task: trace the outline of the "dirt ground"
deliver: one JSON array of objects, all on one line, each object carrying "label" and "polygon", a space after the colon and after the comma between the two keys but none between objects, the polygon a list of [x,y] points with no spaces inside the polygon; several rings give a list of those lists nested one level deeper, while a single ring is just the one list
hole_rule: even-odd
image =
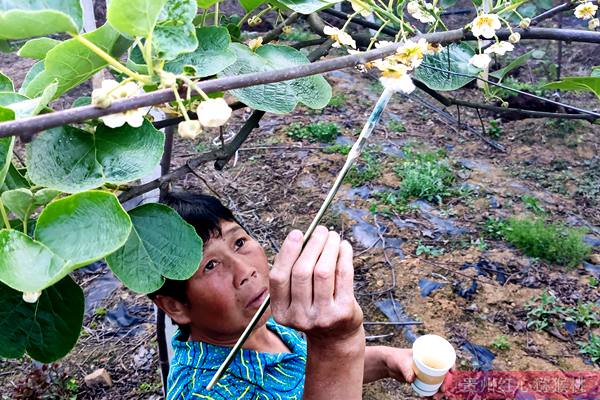
[{"label": "dirt ground", "polygon": [[[588,229],[587,241],[596,246],[591,253],[600,254],[600,127],[585,122],[559,125],[536,119],[499,120],[502,133],[495,140],[507,150],[493,149],[472,132],[482,130],[475,110],[460,109],[462,123],[472,127],[471,131],[458,126],[456,107],[440,112],[441,106],[419,90],[409,97],[394,95],[370,141],[382,165],[383,175],[357,188],[344,183],[324,221],[352,242],[355,250],[356,294],[368,322],[389,321],[390,303],[400,318],[422,322],[406,329],[385,325],[366,325],[369,344],[409,347],[411,336],[432,332],[447,337],[458,351],[457,367],[463,371],[481,367],[488,361],[494,370],[598,370],[578,353],[577,336],[558,330],[537,332],[527,328],[527,303],[548,288],[563,305],[600,301],[598,290],[589,284],[596,257],[570,270],[527,257],[504,241],[485,236],[485,222],[490,218],[504,218],[528,213],[522,196],[534,196],[551,219]],[[352,143],[367,117],[381,90],[372,79],[353,69],[325,74],[336,95],[343,95],[342,103],[317,112],[300,106],[290,115],[267,115],[238,153],[237,160],[218,172],[208,163],[172,186],[214,194],[229,206],[271,255],[290,228],[307,228],[344,161],[343,155],[324,153],[322,144],[293,141],[286,133],[291,123],[334,122],[340,131],[337,143]],[[74,350],[49,373],[39,374],[40,366],[30,360],[0,360],[0,395],[4,398],[162,399],[153,309],[148,299],[125,289],[101,263],[76,273],[76,278],[87,293],[86,316],[82,335]],[[378,201],[374,193],[397,188],[401,182],[393,171],[406,145],[423,150],[444,150],[458,176],[455,186],[467,188],[464,195],[451,197],[438,204],[421,201],[405,211],[388,214],[370,212]],[[579,74],[600,62],[600,54],[583,45],[572,45],[563,59],[563,75]],[[388,380],[365,386],[364,399],[414,398],[408,385]],[[172,168],[177,168],[206,148],[218,132],[209,132],[197,141],[175,140]],[[31,63],[2,53],[0,69],[20,82]],[[87,388],[82,378],[98,368],[105,368],[112,377],[113,387]],[[600,104],[593,96],[567,94],[561,100],[599,112]],[[90,91],[90,86],[81,86],[53,106],[58,109]],[[251,111],[237,111],[225,132],[234,134]],[[423,278],[443,285],[426,297],[420,294],[419,282]],[[535,61],[518,73],[538,76],[544,73],[545,63]],[[482,101],[480,91],[466,87],[456,97]],[[473,354],[473,345],[492,351],[494,360],[486,361]],[[416,254],[419,244],[443,251],[441,255]],[[500,335],[508,339],[508,348],[500,351],[491,345]],[[491,114],[481,113],[489,136]],[[555,43],[545,49],[550,60],[556,53]],[[473,288],[471,295],[460,296],[461,289]],[[498,279],[500,269],[505,279]]]}]

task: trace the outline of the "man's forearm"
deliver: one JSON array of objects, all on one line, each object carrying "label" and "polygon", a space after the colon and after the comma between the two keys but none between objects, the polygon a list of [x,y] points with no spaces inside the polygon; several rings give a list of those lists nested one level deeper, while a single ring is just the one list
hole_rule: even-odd
[{"label": "man's forearm", "polygon": [[342,341],[325,343],[308,340],[308,352],[304,393],[303,400],[357,400],[362,398],[362,390],[365,350],[365,342],[364,331],[361,327],[359,332],[351,337]]}]

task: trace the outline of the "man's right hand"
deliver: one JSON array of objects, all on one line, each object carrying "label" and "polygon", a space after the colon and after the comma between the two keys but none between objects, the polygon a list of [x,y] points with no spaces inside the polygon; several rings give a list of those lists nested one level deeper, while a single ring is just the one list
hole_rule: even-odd
[{"label": "man's right hand", "polygon": [[341,240],[337,233],[328,231],[325,227],[319,226],[315,230],[303,251],[302,248],[303,236],[300,231],[292,231],[285,240],[270,273],[271,310],[276,322],[304,332],[307,337],[308,353],[303,400],[354,400],[362,398],[362,388],[365,346],[364,330],[362,324],[363,314],[353,294],[353,278],[352,249],[349,243]]},{"label": "man's right hand", "polygon": [[310,342],[332,345],[362,333],[362,312],[353,294],[353,279],[352,246],[346,241],[341,241],[338,234],[320,225],[315,230],[303,251],[302,248],[303,236],[300,231],[294,230],[288,235],[275,259],[270,275],[271,307],[274,318],[280,324],[294,328],[305,333]]}]

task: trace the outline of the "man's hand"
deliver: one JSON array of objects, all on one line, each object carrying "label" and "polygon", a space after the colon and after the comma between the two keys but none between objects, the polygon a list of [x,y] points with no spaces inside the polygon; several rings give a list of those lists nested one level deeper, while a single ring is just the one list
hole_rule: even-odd
[{"label": "man's hand", "polygon": [[365,351],[365,370],[363,382],[368,383],[381,379],[388,378],[392,378],[402,382],[410,383],[414,380],[415,376],[412,366],[412,349],[404,349],[382,346],[368,346]]},{"label": "man's hand", "polygon": [[356,400],[362,398],[362,384],[365,342],[362,324],[362,312],[353,294],[353,276],[352,249],[349,243],[341,240],[337,233],[328,231],[325,227],[319,226],[315,230],[303,251],[302,248],[303,236],[300,231],[292,231],[285,240],[276,258],[270,274],[271,308],[273,316],[277,322],[304,332],[307,337],[308,353],[303,400]]},{"label": "man's hand", "polygon": [[303,251],[302,248],[303,235],[299,230],[292,231],[285,240],[270,272],[271,310],[277,322],[304,332],[310,342],[326,345],[333,345],[357,335],[364,336],[362,325],[362,312],[353,294],[353,276],[352,249],[348,241],[342,241],[337,233],[328,231],[325,227],[319,226],[315,230]]}]

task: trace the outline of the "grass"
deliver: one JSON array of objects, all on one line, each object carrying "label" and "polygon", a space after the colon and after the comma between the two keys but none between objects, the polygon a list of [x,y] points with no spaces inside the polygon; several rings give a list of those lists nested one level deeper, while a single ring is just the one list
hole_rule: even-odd
[{"label": "grass", "polygon": [[501,351],[505,351],[510,349],[510,344],[507,337],[503,335],[498,335],[493,341],[490,346],[494,348],[497,350]]},{"label": "grass", "polygon": [[489,121],[489,125],[487,131],[488,135],[493,138],[497,139],[501,137],[503,133],[503,128],[501,124],[500,120],[494,119]]},{"label": "grass", "polygon": [[381,167],[381,163],[378,156],[372,150],[366,150],[362,152],[360,159],[363,160],[357,165],[352,166],[345,177],[344,181],[348,183],[354,187],[363,185],[380,177],[382,172]]},{"label": "grass", "polygon": [[307,125],[303,125],[298,123],[294,123],[289,126],[287,130],[287,135],[296,140],[307,140],[311,142],[333,143],[339,133],[339,128],[335,123],[329,122],[320,122],[318,123],[312,123]]},{"label": "grass", "polygon": [[584,200],[588,204],[592,206],[600,205],[600,157],[596,157],[586,162],[586,170],[578,180],[577,185],[576,195]]},{"label": "grass", "polygon": [[424,245],[420,240],[419,242],[415,254],[418,256],[422,255],[436,257],[442,255],[444,251],[444,249],[438,248],[436,248],[432,246]]},{"label": "grass", "polygon": [[342,93],[338,93],[340,94],[333,95],[330,100],[328,104],[330,106],[336,108],[338,108],[342,106],[346,103],[347,98],[345,94]]},{"label": "grass", "polygon": [[582,229],[569,228],[560,223],[547,223],[541,218],[536,217],[527,219],[513,218],[509,218],[503,231],[503,237],[522,251],[528,256],[539,258],[548,262],[570,267],[574,267],[579,264],[590,254],[591,248],[583,242],[582,237],[586,231]]},{"label": "grass", "polygon": [[432,152],[414,152],[411,148],[405,149],[406,154],[406,158],[398,165],[393,169],[402,180],[399,189],[399,196],[405,199],[412,198],[420,198],[441,203],[443,199],[451,194],[450,188],[455,179],[454,173],[447,159],[442,151]]},{"label": "grass", "polygon": [[343,155],[348,155],[352,147],[351,145],[339,144],[335,144],[323,148],[324,153],[337,153]]},{"label": "grass", "polygon": [[406,132],[406,128],[402,122],[395,120],[391,120],[387,125],[388,130],[392,132],[398,133],[402,133]]},{"label": "grass", "polygon": [[370,210],[373,213],[379,213],[387,215],[392,215],[396,213],[401,214],[408,212],[411,208],[411,206],[405,198],[400,197],[396,191],[386,191],[373,193],[376,200],[371,203]]}]

